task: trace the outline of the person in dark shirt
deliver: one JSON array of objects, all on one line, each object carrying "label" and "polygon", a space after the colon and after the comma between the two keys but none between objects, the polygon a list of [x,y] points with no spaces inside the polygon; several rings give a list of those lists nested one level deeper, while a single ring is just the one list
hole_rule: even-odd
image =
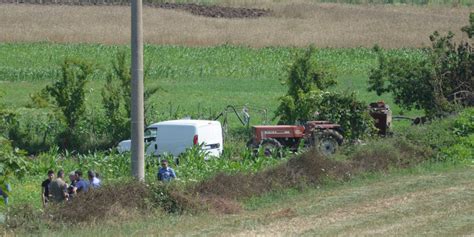
[{"label": "person in dark shirt", "polygon": [[73,171],[69,173],[69,179],[71,183],[70,184],[68,187],[69,200],[70,199],[72,199],[74,195],[75,190],[74,189],[76,186],[76,176],[75,171]]},{"label": "person in dark shirt", "polygon": [[42,182],[41,186],[42,192],[42,199],[43,207],[45,206],[48,201],[49,203],[49,199],[51,195],[50,192],[50,184],[51,182],[54,178],[54,172],[53,170],[49,170],[47,174],[48,178]]}]

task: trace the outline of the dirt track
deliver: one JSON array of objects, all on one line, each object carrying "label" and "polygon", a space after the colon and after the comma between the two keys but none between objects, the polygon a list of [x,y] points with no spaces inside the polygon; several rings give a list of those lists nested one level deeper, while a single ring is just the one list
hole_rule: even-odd
[{"label": "dirt track", "polygon": [[160,4],[155,7],[167,9],[174,9],[183,10],[191,13],[191,14],[209,17],[218,18],[255,18],[269,15],[270,11],[265,9],[247,8],[225,7],[210,5],[208,6],[193,4],[165,3],[164,4]]},{"label": "dirt track", "polygon": [[[156,3],[152,1],[143,0],[144,6],[175,10],[182,10],[190,13],[194,15],[216,18],[256,18],[270,15],[271,11],[266,9],[235,7],[228,7],[213,5],[206,5],[190,3]],[[92,5],[97,6],[131,5],[129,1],[115,0],[18,0],[0,0],[0,4],[13,3],[21,5],[25,4],[50,5],[63,5],[86,6]]]}]

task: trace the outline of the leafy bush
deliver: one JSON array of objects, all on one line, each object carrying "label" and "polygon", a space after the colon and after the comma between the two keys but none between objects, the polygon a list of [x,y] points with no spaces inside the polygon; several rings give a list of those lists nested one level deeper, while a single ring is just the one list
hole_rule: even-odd
[{"label": "leafy bush", "polygon": [[435,153],[439,152],[442,148],[454,145],[457,141],[456,136],[453,132],[455,118],[453,116],[442,119],[436,119],[427,124],[419,126],[411,126],[407,128],[403,131],[397,132],[396,135],[403,137],[408,141],[415,144],[428,147],[434,151]]},{"label": "leafy bush", "polygon": [[[109,145],[112,145],[119,141],[130,137],[130,131],[131,123],[130,119],[131,113],[131,77],[130,62],[127,61],[127,55],[123,50],[116,54],[116,58],[112,63],[112,71],[108,72],[106,78],[106,82],[102,90],[102,102],[105,112],[107,124],[109,127],[108,131],[110,140]],[[157,92],[161,88],[157,86],[145,87],[144,96],[145,109],[144,113],[148,116],[148,112],[152,107],[149,98]],[[145,70],[143,81],[144,79],[144,83],[149,76],[148,70]]]},{"label": "leafy bush", "polygon": [[66,59],[61,67],[61,78],[51,85],[46,87],[46,91],[54,98],[56,104],[63,115],[66,124],[66,128],[59,136],[61,148],[73,149],[82,142],[77,137],[76,131],[78,123],[84,118],[85,106],[85,86],[88,78],[92,71],[92,66],[89,64],[78,60]]},{"label": "leafy bush", "polygon": [[3,180],[7,180],[9,177],[14,176],[20,178],[27,174],[28,170],[29,170],[30,164],[25,157],[25,152],[11,146],[11,142],[3,137],[0,137],[0,174]]},{"label": "leafy bush", "polygon": [[460,113],[458,118],[456,120],[454,126],[454,131],[456,135],[461,136],[468,136],[473,134],[474,132],[474,108],[469,108]]},{"label": "leafy bush", "polygon": [[61,121],[57,113],[49,112],[45,112],[41,110],[33,109],[28,109],[26,110],[16,110],[16,112],[11,114],[4,118],[6,130],[5,134],[12,143],[14,147],[17,147],[26,151],[30,154],[36,154],[47,151],[50,147],[55,146],[57,136],[65,129],[65,125]]},{"label": "leafy bush", "polygon": [[[113,70],[107,74],[106,82],[102,90],[102,103],[105,110],[105,114],[108,119],[109,132],[112,140],[122,140],[130,137],[130,133],[131,95],[131,72],[126,60],[126,55],[123,51],[117,54],[116,59],[113,63]],[[118,85],[115,82],[116,80],[120,81]]]},{"label": "leafy bush", "polygon": [[474,109],[470,108],[466,109],[457,116],[453,115],[442,119],[436,119],[424,125],[416,126],[411,126],[395,132],[396,136],[417,147],[422,147],[431,153],[430,158],[434,161],[438,161],[443,162],[448,161],[454,163],[468,163],[472,160],[474,148],[473,145],[473,138]]},{"label": "leafy bush", "polygon": [[0,187],[4,193],[8,196],[10,196],[9,191],[10,180],[14,177],[21,178],[26,175],[30,167],[30,162],[24,157],[25,153],[18,149],[14,149],[11,145],[10,141],[0,136]]},{"label": "leafy bush", "polygon": [[336,83],[332,75],[313,60],[314,48],[310,47],[303,56],[298,56],[289,69],[289,75],[286,81],[288,87],[288,91],[286,95],[280,98],[280,104],[274,115],[280,118],[278,124],[294,124],[299,122],[303,122],[317,118],[340,124],[345,132],[344,136],[353,139],[362,137],[372,130],[372,120],[368,113],[367,107],[364,103],[357,100],[355,93],[351,92],[345,93],[326,92],[325,90]]},{"label": "leafy bush", "polygon": [[338,93],[336,92],[328,92],[321,95],[321,99],[318,104],[318,115],[315,117],[320,120],[325,120],[340,124],[344,132],[344,137],[351,139],[363,138],[375,131],[373,120],[368,111],[366,104],[357,100],[355,92]]},{"label": "leafy bush", "polygon": [[437,31],[430,36],[432,47],[426,50],[426,57],[422,58],[392,57],[387,58],[379,47],[374,47],[374,51],[378,54],[378,60],[379,64],[377,68],[371,70],[369,77],[369,91],[375,91],[379,95],[389,92],[393,95],[397,104],[409,110],[413,108],[425,110],[426,114],[431,117],[444,115],[455,110],[455,104],[467,105],[472,103],[474,90],[474,51],[470,42],[462,42],[457,45],[453,42],[454,34],[450,32],[445,36],[440,35]]},{"label": "leafy bush", "polygon": [[444,149],[442,149],[438,159],[446,161],[449,161],[453,163],[470,164],[474,164],[474,134],[464,137],[459,138],[458,143],[454,145]]},{"label": "leafy bush", "polygon": [[443,147],[443,148],[438,156],[438,159],[450,161],[454,163],[474,163],[474,109],[470,108],[463,111],[454,122],[454,128],[452,134],[455,134],[456,142],[450,146]]},{"label": "leafy bush", "polygon": [[471,38],[474,37],[474,12],[471,12],[469,18],[469,25],[462,28],[462,31],[466,33],[470,39]]},{"label": "leafy bush", "polygon": [[298,55],[294,62],[290,67],[288,71],[288,77],[285,82],[289,88],[286,95],[280,98],[281,102],[275,113],[275,117],[280,116],[279,124],[293,124],[299,121],[305,121],[309,120],[313,117],[317,100],[316,96],[322,91],[335,84],[335,81],[331,75],[316,63],[312,57],[315,52],[314,47],[310,46],[302,56]]},{"label": "leafy bush", "polygon": [[154,182],[149,183],[150,195],[150,201],[157,207],[159,207],[170,213],[176,213],[191,212],[195,211],[204,210],[207,208],[199,197],[190,193],[186,191],[184,186],[176,185],[154,181]]}]

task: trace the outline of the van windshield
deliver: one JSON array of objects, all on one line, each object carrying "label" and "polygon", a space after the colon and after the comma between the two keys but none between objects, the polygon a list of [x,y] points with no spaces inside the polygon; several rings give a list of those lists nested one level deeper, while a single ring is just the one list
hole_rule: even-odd
[{"label": "van windshield", "polygon": [[147,128],[144,133],[144,136],[147,137],[156,137],[157,133],[157,128]]}]

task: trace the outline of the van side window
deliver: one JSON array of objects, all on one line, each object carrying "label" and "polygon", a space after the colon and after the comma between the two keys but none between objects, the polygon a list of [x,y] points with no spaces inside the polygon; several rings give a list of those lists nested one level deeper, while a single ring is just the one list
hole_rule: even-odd
[{"label": "van side window", "polygon": [[145,141],[145,142],[150,143],[148,142],[156,141],[157,132],[157,128],[147,128],[144,133]]},{"label": "van side window", "polygon": [[144,136],[147,137],[156,137],[157,133],[157,129],[155,128],[147,128],[144,133]]}]

